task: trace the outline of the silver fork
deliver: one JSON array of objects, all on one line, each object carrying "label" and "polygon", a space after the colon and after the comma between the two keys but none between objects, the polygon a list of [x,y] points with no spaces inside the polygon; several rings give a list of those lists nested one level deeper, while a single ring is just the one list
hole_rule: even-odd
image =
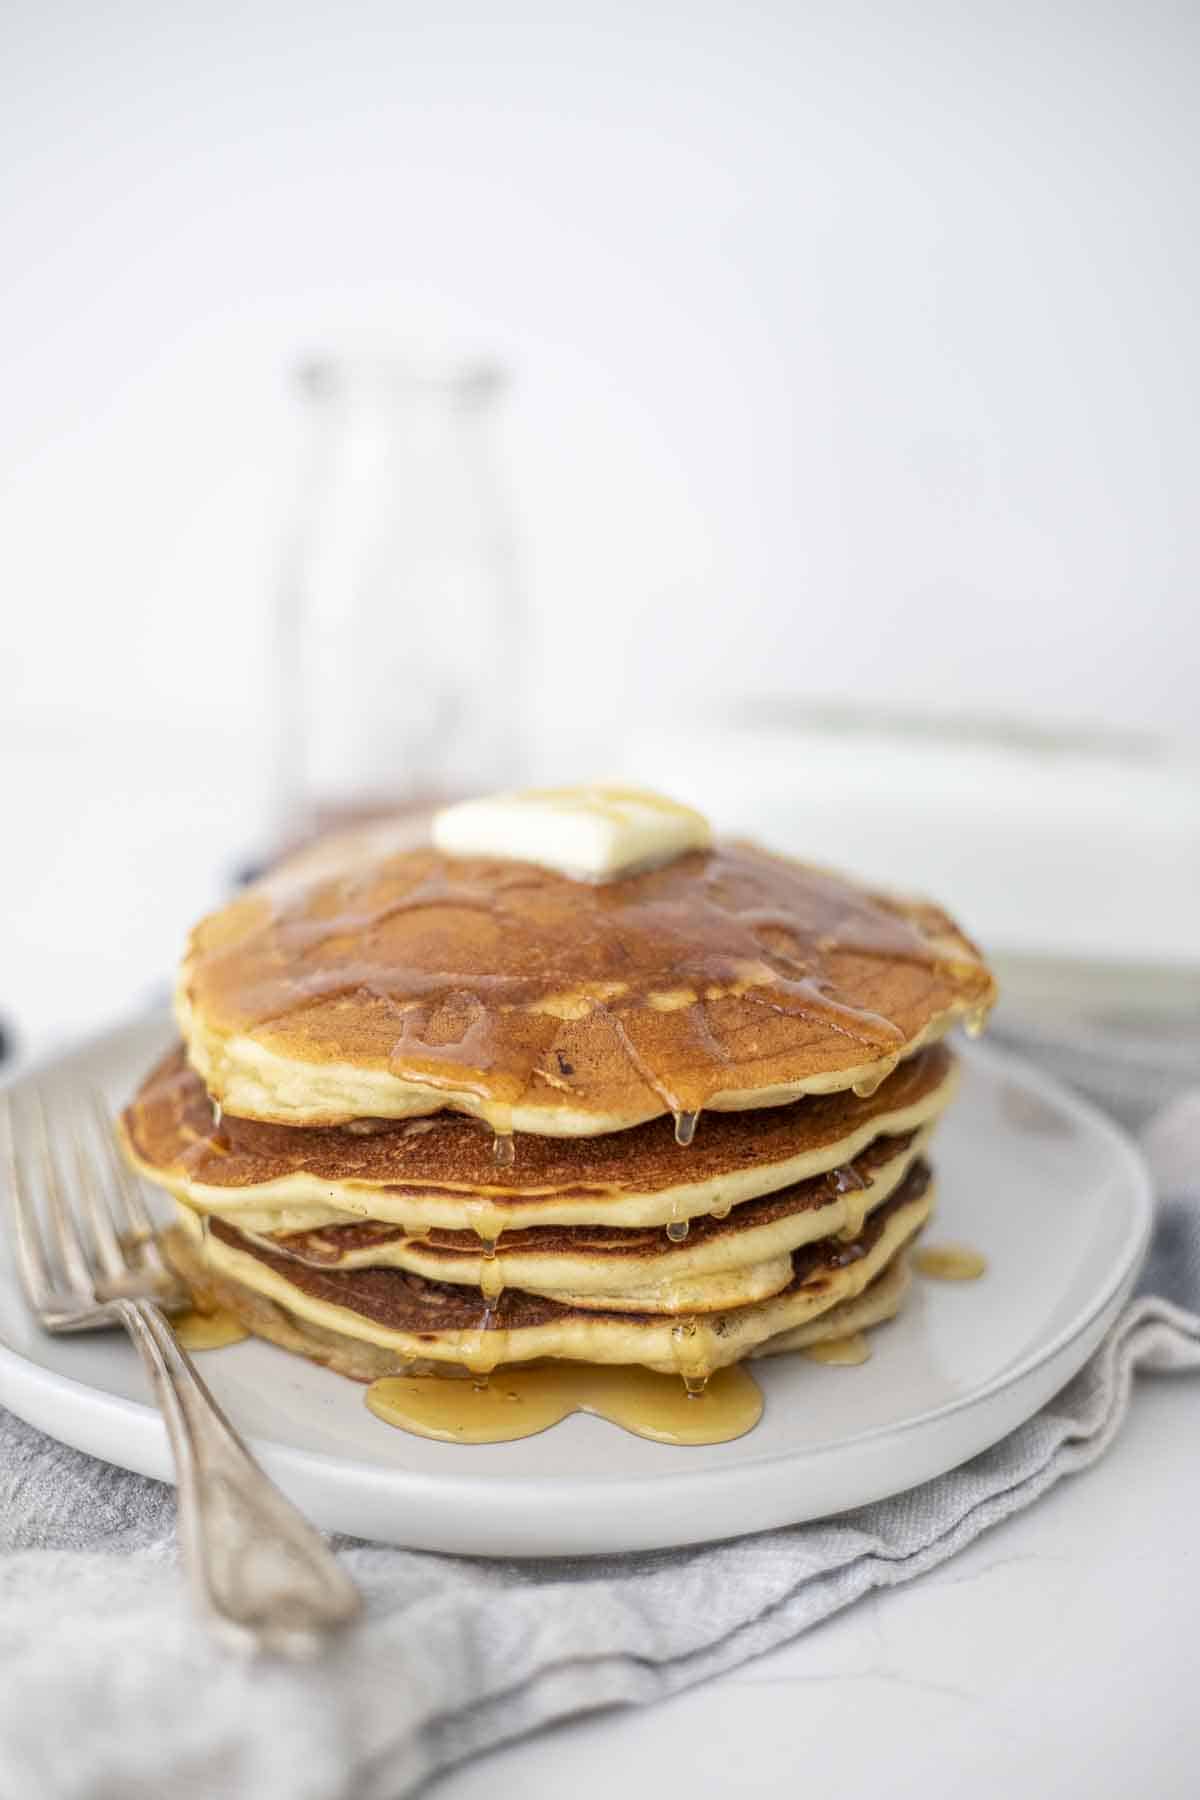
[{"label": "silver fork", "polygon": [[[187,1305],[187,1293],[163,1259],[138,1181],[119,1156],[106,1107],[92,1094],[86,1126],[75,1111],[65,1136],[71,1153],[72,1189],[82,1198],[81,1218],[71,1203],[40,1092],[28,1098],[32,1129],[19,1137],[9,1096],[2,1095],[18,1269],[36,1319],[50,1333],[70,1333],[123,1325],[146,1367],[167,1428],[176,1468],[179,1538],[197,1603],[222,1636],[244,1647],[290,1656],[308,1656],[361,1613],[361,1596],[318,1534],[264,1474],[214,1400],[172,1331],[164,1312]],[[30,1164],[43,1199],[41,1226]]]}]

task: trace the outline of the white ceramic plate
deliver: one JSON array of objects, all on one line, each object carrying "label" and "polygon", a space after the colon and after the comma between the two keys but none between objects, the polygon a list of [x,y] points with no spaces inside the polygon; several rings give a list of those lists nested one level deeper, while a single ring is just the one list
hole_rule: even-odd
[{"label": "white ceramic plate", "polygon": [[[415,1438],[382,1424],[367,1411],[360,1386],[258,1341],[204,1354],[199,1363],[215,1394],[279,1483],[321,1527],[413,1547],[452,1552],[523,1555],[607,1553],[711,1540],[837,1512],[911,1487],[982,1451],[1034,1412],[1085,1362],[1130,1291],[1148,1236],[1153,1209],[1146,1174],[1128,1142],[1096,1112],[1018,1063],[978,1048],[969,1050],[963,1088],[934,1145],[940,1207],[928,1240],[963,1240],[987,1253],[990,1272],[976,1284],[918,1283],[903,1315],[874,1335],[875,1357],[863,1367],[832,1367],[789,1356],[755,1366],[767,1396],[763,1421],[741,1441],[715,1447],[674,1449],[638,1439],[603,1421],[577,1415],[536,1438],[492,1446],[452,1446]],[[58,1439],[119,1465],[170,1480],[172,1470],[165,1435],[132,1350],[118,1333],[56,1340],[29,1321],[6,1248],[0,1254],[0,1402]],[[86,1078],[122,1100],[172,1034],[167,1020],[128,1025],[61,1057],[38,1076],[46,1087]]]}]

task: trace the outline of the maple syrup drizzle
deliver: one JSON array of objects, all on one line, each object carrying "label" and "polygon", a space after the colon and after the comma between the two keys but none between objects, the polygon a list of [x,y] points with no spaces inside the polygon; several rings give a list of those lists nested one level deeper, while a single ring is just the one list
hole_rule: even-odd
[{"label": "maple syrup drizzle", "polygon": [[413,1434],[446,1442],[477,1444],[511,1441],[533,1436],[578,1411],[598,1416],[638,1436],[674,1446],[722,1443],[744,1435],[760,1420],[763,1404],[761,1390],[741,1365],[732,1365],[709,1375],[673,1376],[638,1367],[556,1362],[496,1370],[485,1385],[438,1375],[384,1377],[369,1385],[366,1406],[381,1420]]},{"label": "maple syrup drizzle", "polygon": [[965,1281],[978,1279],[987,1271],[987,1259],[981,1252],[962,1244],[930,1245],[915,1251],[912,1258],[913,1267],[926,1278],[947,1281]]},{"label": "maple syrup drizzle", "polygon": [[981,1036],[985,1028],[989,1014],[990,1007],[987,1003],[969,1009],[964,1018],[964,1027],[968,1038],[976,1039]]},{"label": "maple syrup drizzle", "polygon": [[512,1168],[515,1163],[515,1138],[512,1132],[505,1133],[496,1131],[493,1136],[493,1162],[499,1168]]},{"label": "maple syrup drizzle", "polygon": [[863,1332],[856,1332],[845,1337],[820,1341],[803,1348],[802,1353],[806,1358],[824,1364],[839,1366],[856,1366],[865,1363],[872,1355],[871,1343]]},{"label": "maple syrup drizzle", "polygon": [[678,1320],[671,1332],[673,1356],[676,1370],[686,1383],[689,1378],[702,1378],[711,1375],[713,1366],[714,1333],[711,1325],[695,1317],[685,1317]]},{"label": "maple syrup drizzle", "polygon": [[895,1066],[894,1059],[886,1062],[852,1084],[852,1092],[860,1099],[869,1099],[874,1095]]},{"label": "maple syrup drizzle", "polygon": [[204,1312],[193,1308],[183,1313],[171,1321],[176,1338],[185,1350],[192,1352],[222,1348],[245,1340],[251,1335],[235,1316],[225,1311]]},{"label": "maple syrup drizzle", "polygon": [[493,1259],[506,1222],[504,1216],[493,1203],[485,1199],[464,1198],[463,1205],[467,1227],[474,1232],[480,1241],[481,1254],[487,1260]]},{"label": "maple syrup drizzle", "polygon": [[[594,890],[513,865],[511,869],[383,845],[378,860],[352,873],[279,874],[234,904],[250,909],[251,929],[198,951],[190,976],[201,1007],[220,999],[249,1031],[267,1028],[297,1011],[349,1000],[373,1004],[374,1032],[390,1033],[390,1065],[399,1076],[470,1098],[501,1140],[512,1135],[512,1109],[526,1099],[564,1020],[599,1015],[631,1070],[676,1118],[680,1144],[689,1143],[695,1115],[728,1084],[737,1061],[706,1005],[728,998],[809,1024],[862,1049],[856,1094],[866,1098],[892,1070],[907,1038],[897,1021],[842,996],[840,985],[861,957],[911,964],[967,992],[967,1029],[981,1028],[990,996],[987,970],[965,944],[940,942],[923,919],[831,877],[742,847],[692,852],[655,872]],[[461,970],[430,967],[424,924],[403,930],[405,916],[432,913],[431,932],[456,912],[483,916],[505,936],[507,969],[497,975],[470,957]],[[646,1024],[648,996],[660,969],[668,992],[689,995],[684,1014],[693,1052],[669,1057],[679,1074],[667,1078]],[[532,887],[541,907],[535,929],[518,894]],[[559,993],[547,971],[569,963],[572,969]],[[501,1022],[515,1013],[526,1021],[518,1031]]]},{"label": "maple syrup drizzle", "polygon": [[699,1110],[682,1110],[675,1113],[675,1141],[682,1147],[689,1147],[693,1140],[699,1115]]},{"label": "maple syrup drizzle", "polygon": [[837,1235],[839,1242],[850,1243],[859,1238],[864,1228],[869,1208],[869,1196],[866,1189],[846,1194],[844,1201],[844,1223]]},{"label": "maple syrup drizzle", "polygon": [[505,1284],[502,1262],[495,1258],[494,1250],[490,1257],[485,1253],[480,1272],[480,1291],[491,1309],[503,1293]]},{"label": "maple syrup drizzle", "polygon": [[670,1221],[665,1228],[666,1237],[673,1243],[680,1243],[686,1240],[689,1233],[690,1223],[687,1219]]},{"label": "maple syrup drizzle", "polygon": [[843,1202],[843,1224],[836,1234],[839,1241],[850,1242],[860,1237],[869,1209],[869,1185],[852,1161],[833,1170],[826,1179],[829,1187]]},{"label": "maple syrup drizzle", "polygon": [[474,1380],[491,1375],[500,1358],[499,1346],[489,1341],[494,1310],[491,1300],[483,1294],[484,1304],[478,1326],[466,1336],[460,1351],[462,1363]]}]

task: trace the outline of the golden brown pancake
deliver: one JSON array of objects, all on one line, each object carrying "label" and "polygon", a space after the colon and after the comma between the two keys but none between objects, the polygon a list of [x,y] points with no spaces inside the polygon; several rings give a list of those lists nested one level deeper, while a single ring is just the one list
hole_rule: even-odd
[{"label": "golden brown pancake", "polygon": [[[342,1375],[366,1383],[386,1376],[454,1372],[454,1367],[428,1358],[415,1359],[317,1323],[211,1269],[197,1256],[194,1244],[181,1231],[171,1241],[172,1254],[204,1310],[228,1313],[255,1335],[293,1353],[300,1354]],[[912,1280],[906,1249],[899,1251],[858,1296],[836,1304],[802,1324],[768,1338],[747,1353],[748,1360],[774,1356],[870,1329],[896,1316]]]},{"label": "golden brown pancake", "polygon": [[848,1337],[876,1326],[895,1317],[913,1280],[907,1251],[901,1251],[858,1296],[840,1303],[806,1323],[780,1333],[750,1351],[748,1359],[755,1360],[801,1350],[815,1344]]},{"label": "golden brown pancake", "polygon": [[482,1370],[548,1356],[604,1363],[630,1363],[698,1375],[741,1359],[758,1346],[862,1294],[926,1221],[932,1199],[929,1166],[918,1161],[891,1198],[876,1210],[853,1243],[829,1238],[794,1251],[790,1286],[772,1299],[708,1316],[671,1319],[648,1313],[587,1311],[510,1288],[491,1303],[465,1287],[430,1280],[398,1269],[325,1270],[307,1267],[247,1239],[226,1221],[211,1218],[205,1231],[188,1209],[180,1209],[180,1229],[168,1236],[168,1252],[201,1300],[226,1306],[261,1336],[281,1336],[270,1327],[279,1313],[293,1336],[290,1345],[331,1363],[334,1358],[310,1348],[312,1327],[336,1340],[357,1340],[391,1355],[393,1368],[428,1361]]},{"label": "golden brown pancake", "polygon": [[926,1131],[877,1139],[846,1168],[744,1203],[723,1217],[701,1217],[686,1227],[686,1236],[672,1237],[664,1230],[603,1226],[533,1227],[506,1233],[485,1256],[475,1232],[435,1230],[416,1238],[389,1224],[366,1220],[268,1236],[244,1232],[253,1242],[317,1268],[398,1267],[435,1280],[467,1284],[495,1296],[507,1286],[602,1311],[609,1305],[659,1312],[712,1311],[765,1298],[789,1285],[792,1253],[800,1245],[828,1235],[831,1208],[844,1220],[843,1207],[854,1207],[850,1235],[857,1235],[862,1220],[898,1187],[922,1149]]},{"label": "golden brown pancake", "polygon": [[[125,1150],[137,1170],[198,1210],[224,1213],[252,1231],[304,1230],[357,1217],[399,1225],[411,1231],[470,1229],[487,1238],[534,1226],[660,1227],[733,1206],[848,1164],[878,1136],[909,1133],[935,1119],[954,1092],[954,1058],[938,1044],[902,1063],[868,1099],[844,1091],[754,1112],[713,1113],[702,1118],[690,1147],[677,1144],[670,1119],[660,1118],[611,1136],[568,1140],[522,1135],[509,1168],[495,1165],[490,1131],[476,1121],[453,1113],[324,1129],[279,1126],[225,1115],[217,1125],[204,1087],[179,1050],[169,1054],[147,1078],[121,1119]],[[843,1194],[831,1194],[813,1236],[843,1229]]]},{"label": "golden brown pancake", "polygon": [[218,1104],[241,1117],[319,1126],[365,1117],[412,1117],[446,1108],[480,1117],[498,1132],[590,1137],[672,1113],[686,1142],[698,1112],[778,1105],[805,1094],[872,1089],[900,1062],[964,1016],[981,1022],[994,994],[992,978],[972,945],[934,905],[873,893],[833,874],[738,844],[689,853],[653,870],[594,886],[530,864],[389,849],[387,833],[356,841],[341,865],[286,867],[204,921],[194,930],[178,984],[178,1012],[190,1059]]}]

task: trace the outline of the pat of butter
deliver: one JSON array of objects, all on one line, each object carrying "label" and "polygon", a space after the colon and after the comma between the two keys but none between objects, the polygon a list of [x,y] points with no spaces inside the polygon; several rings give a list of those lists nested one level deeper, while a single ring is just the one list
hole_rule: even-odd
[{"label": "pat of butter", "polygon": [[500,794],[458,803],[435,814],[432,829],[434,846],[451,855],[495,857],[535,863],[577,879],[600,881],[616,879],[629,872],[665,863],[688,851],[711,845],[710,824],[699,812],[652,792],[613,784],[598,784]]}]

